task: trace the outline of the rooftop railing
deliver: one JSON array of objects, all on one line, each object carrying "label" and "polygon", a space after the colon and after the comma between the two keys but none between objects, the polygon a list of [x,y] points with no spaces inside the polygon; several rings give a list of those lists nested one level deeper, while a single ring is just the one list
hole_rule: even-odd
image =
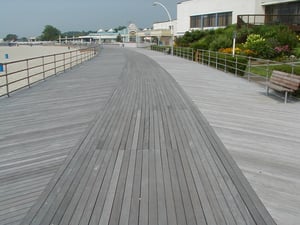
[{"label": "rooftop railing", "polygon": [[293,30],[299,32],[300,32],[300,15],[275,15],[255,14],[249,14],[247,15],[238,15],[237,20],[237,27],[240,28],[243,26],[250,27],[256,25],[274,25],[283,24],[288,26]]}]

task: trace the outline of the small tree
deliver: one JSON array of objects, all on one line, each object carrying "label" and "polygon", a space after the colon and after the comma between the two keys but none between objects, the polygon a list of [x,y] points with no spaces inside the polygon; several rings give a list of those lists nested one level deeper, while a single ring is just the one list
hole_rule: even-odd
[{"label": "small tree", "polygon": [[122,38],[120,34],[119,33],[116,39],[117,42],[122,42]]},{"label": "small tree", "polygon": [[4,39],[4,41],[16,41],[18,38],[16,34],[8,34]]},{"label": "small tree", "polygon": [[46,25],[43,31],[41,38],[42,41],[54,41],[58,39],[61,34],[61,32],[56,28],[50,25]]}]

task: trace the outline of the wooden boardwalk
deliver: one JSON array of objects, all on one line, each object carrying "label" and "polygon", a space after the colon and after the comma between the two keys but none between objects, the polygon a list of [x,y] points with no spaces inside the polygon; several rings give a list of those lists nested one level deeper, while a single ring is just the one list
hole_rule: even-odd
[{"label": "wooden boardwalk", "polygon": [[[141,54],[123,49],[105,49],[101,57],[90,63],[90,67],[98,66],[97,74],[109,83],[108,87],[95,80],[92,84],[97,97],[96,89],[107,88],[106,95],[101,103],[93,102],[88,106],[81,105],[79,111],[87,107],[99,108],[94,117],[89,128],[84,132],[79,132],[82,136],[79,142],[63,155],[67,156],[63,163],[50,166],[55,174],[20,224],[29,225],[69,224],[73,225],[100,224],[163,224],[178,225],[207,224],[238,224],[276,224],[271,217],[218,137],[195,105],[170,75],[155,62]],[[66,117],[57,123],[76,121],[74,117]],[[77,129],[75,125],[61,132],[65,134]],[[31,163],[30,167],[37,173],[39,167]],[[59,131],[53,130],[46,136],[54,136]],[[73,100],[80,98],[81,89],[78,85],[78,94]],[[27,183],[32,183],[29,178],[22,176]],[[67,104],[57,117],[67,109]],[[29,128],[19,135],[27,134]],[[118,62],[122,68],[114,66]],[[100,63],[105,57],[106,63]],[[31,134],[25,140],[31,140]],[[7,172],[3,171],[3,175],[7,177]],[[41,167],[45,162],[38,163]],[[44,148],[42,143],[38,148]],[[4,142],[3,147],[9,145]],[[59,144],[64,145],[64,140]],[[40,183],[37,179],[36,186]]]},{"label": "wooden boardwalk", "polygon": [[300,217],[300,157],[299,153],[300,145],[300,119],[298,115],[300,110],[300,102],[290,100],[288,104],[283,104],[283,99],[272,95],[266,96],[266,91],[264,87],[219,70],[178,58],[165,55],[151,51],[138,50],[156,61],[172,75],[198,107],[226,147],[278,225],[299,225]]},{"label": "wooden boardwalk", "polygon": [[[19,224],[43,191],[50,180],[64,161],[69,152],[82,137],[95,117],[103,108],[109,97],[118,84],[125,59],[121,53],[112,52],[84,64],[64,74],[51,78],[32,87],[13,94],[10,98],[5,97],[0,100],[0,225],[12,225]],[[111,65],[109,75],[106,71],[105,65]],[[99,66],[104,73],[99,74]],[[109,59],[114,57],[114,63]]]}]

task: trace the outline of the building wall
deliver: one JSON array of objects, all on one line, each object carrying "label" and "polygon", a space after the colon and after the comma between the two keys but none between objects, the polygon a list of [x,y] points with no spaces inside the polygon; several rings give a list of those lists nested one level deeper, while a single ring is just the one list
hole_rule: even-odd
[{"label": "building wall", "polygon": [[294,2],[299,1],[297,0],[261,0],[261,3],[264,4],[277,4],[281,3]]},{"label": "building wall", "polygon": [[162,22],[158,22],[153,24],[153,30],[166,30],[170,29],[170,26],[173,26],[174,32],[175,35],[177,32],[177,20],[173,20],[170,22],[171,21]]},{"label": "building wall", "polygon": [[220,0],[209,0],[211,1],[203,0],[190,0],[188,1],[184,1],[177,4],[177,35],[183,35],[185,32],[190,30],[190,17],[193,16],[211,14],[213,13],[232,12],[232,23],[237,23],[237,15],[244,14],[264,14],[264,8],[261,4],[261,0],[232,0],[228,1]]}]

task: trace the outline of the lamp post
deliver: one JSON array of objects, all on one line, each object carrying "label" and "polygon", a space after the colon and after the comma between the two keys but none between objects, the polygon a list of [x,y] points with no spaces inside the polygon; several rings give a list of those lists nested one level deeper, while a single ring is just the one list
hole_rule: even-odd
[{"label": "lamp post", "polygon": [[234,58],[235,54],[236,40],[237,33],[238,32],[234,31],[233,36],[233,42],[232,55]]},{"label": "lamp post", "polygon": [[159,5],[160,6],[165,10],[168,16],[170,23],[171,39],[171,55],[173,55],[173,46],[174,38],[172,20],[171,16],[167,8],[161,3],[156,1],[156,2],[153,3],[153,6]]}]

